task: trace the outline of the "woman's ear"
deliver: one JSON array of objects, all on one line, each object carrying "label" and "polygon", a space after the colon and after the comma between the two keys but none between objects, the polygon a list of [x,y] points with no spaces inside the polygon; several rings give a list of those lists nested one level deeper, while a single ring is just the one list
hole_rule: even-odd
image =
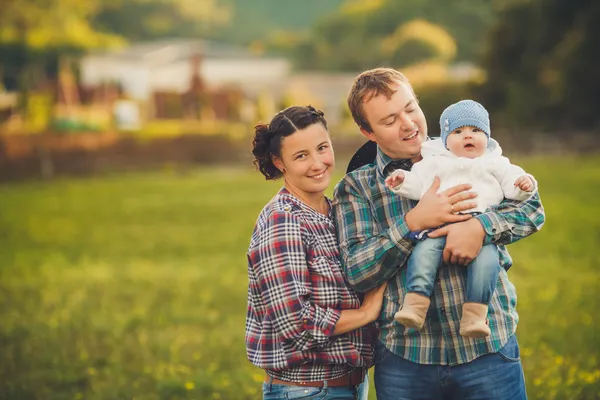
[{"label": "woman's ear", "polygon": [[286,172],[285,171],[285,168],[281,158],[280,158],[276,156],[272,156],[272,161],[275,167],[282,173]]}]

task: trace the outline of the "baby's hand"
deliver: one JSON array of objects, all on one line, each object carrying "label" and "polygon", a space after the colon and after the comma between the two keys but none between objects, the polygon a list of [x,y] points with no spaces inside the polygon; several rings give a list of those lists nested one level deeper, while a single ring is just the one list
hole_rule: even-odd
[{"label": "baby's hand", "polygon": [[401,171],[395,171],[394,173],[386,178],[385,183],[386,187],[390,188],[391,189],[399,185],[404,181],[405,177],[404,173]]},{"label": "baby's hand", "polygon": [[520,177],[515,181],[514,185],[518,187],[523,191],[527,192],[531,192],[532,191],[534,187],[534,183],[532,181],[528,176],[525,175]]}]

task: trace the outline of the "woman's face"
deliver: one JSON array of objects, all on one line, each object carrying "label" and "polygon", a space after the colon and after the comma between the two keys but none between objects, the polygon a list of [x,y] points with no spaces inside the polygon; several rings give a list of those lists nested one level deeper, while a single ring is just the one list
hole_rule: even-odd
[{"label": "woman's face", "polygon": [[334,154],[329,134],[321,123],[315,123],[284,138],[281,143],[281,158],[274,157],[274,164],[282,171],[287,185],[300,194],[309,196],[323,193],[329,185],[334,165]]}]

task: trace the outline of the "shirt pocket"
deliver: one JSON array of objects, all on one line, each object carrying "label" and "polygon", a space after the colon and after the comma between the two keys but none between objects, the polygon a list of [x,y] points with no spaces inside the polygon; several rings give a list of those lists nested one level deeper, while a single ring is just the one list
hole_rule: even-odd
[{"label": "shirt pocket", "polygon": [[315,302],[322,306],[326,306],[335,307],[339,305],[341,301],[341,291],[340,282],[341,276],[337,276],[333,269],[336,265],[334,260],[327,256],[320,255],[313,258],[309,263],[309,267],[312,290],[312,297]]},{"label": "shirt pocket", "polygon": [[323,388],[319,387],[297,387],[291,386],[285,390],[285,399],[291,400],[294,399],[318,399],[323,398],[327,395],[327,390]]},{"label": "shirt pocket", "polygon": [[308,261],[309,269],[311,276],[315,275],[317,277],[323,280],[332,282],[336,282],[336,275],[333,269],[334,267],[331,257],[324,255],[316,255]]}]

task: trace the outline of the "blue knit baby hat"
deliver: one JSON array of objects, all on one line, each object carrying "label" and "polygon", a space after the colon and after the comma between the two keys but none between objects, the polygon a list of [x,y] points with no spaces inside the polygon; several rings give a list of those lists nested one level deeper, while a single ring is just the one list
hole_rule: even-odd
[{"label": "blue knit baby hat", "polygon": [[491,134],[489,114],[485,108],[480,104],[472,100],[463,100],[451,105],[444,110],[440,118],[441,138],[445,146],[449,134],[456,129],[465,126],[473,126],[482,130],[489,139]]}]

